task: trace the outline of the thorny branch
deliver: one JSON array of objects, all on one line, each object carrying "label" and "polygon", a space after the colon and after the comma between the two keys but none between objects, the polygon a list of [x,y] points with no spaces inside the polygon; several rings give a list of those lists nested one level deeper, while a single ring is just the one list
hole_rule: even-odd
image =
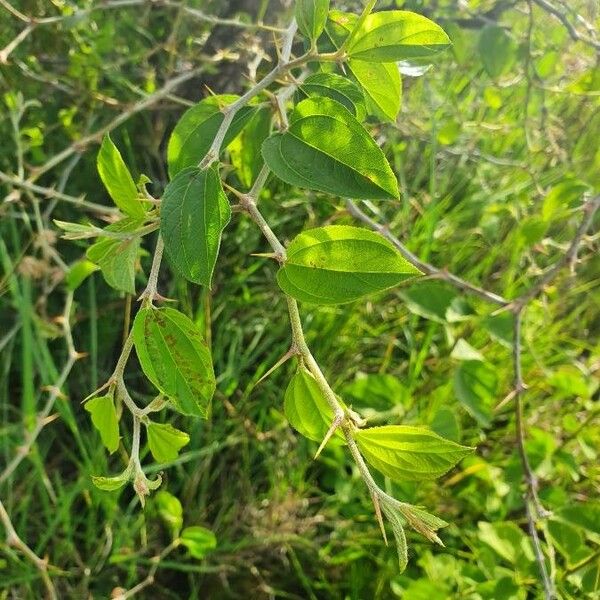
[{"label": "thorny branch", "polygon": [[600,205],[600,196],[596,196],[583,204],[583,217],[578,226],[566,252],[534,283],[516,298],[509,300],[472,284],[449,272],[422,261],[405,246],[390,230],[389,225],[379,223],[362,211],[355,202],[348,200],[346,204],[349,213],[388,239],[409,262],[425,273],[447,282],[463,292],[469,293],[500,307],[505,310],[510,310],[514,313],[513,334],[513,389],[502,404],[507,400],[515,400],[514,406],[516,429],[516,439],[526,487],[525,504],[528,527],[533,544],[547,600],[551,600],[556,597],[553,581],[548,574],[537,530],[538,521],[549,516],[539,500],[537,479],[530,465],[525,445],[526,431],[524,422],[523,395],[527,387],[523,379],[521,362],[522,350],[522,321],[524,312],[529,302],[538,296],[548,284],[552,282],[564,267],[569,266],[573,269],[582,242],[593,221],[595,215]]}]

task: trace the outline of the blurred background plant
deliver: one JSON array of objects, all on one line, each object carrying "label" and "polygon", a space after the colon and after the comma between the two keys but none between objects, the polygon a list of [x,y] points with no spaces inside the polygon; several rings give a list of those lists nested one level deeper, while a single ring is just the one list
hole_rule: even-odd
[{"label": "blurred background plant", "polygon": [[[134,173],[151,178],[150,192],[158,197],[166,183],[165,141],[182,112],[211,91],[238,93],[276,60],[275,43],[292,15],[289,1],[111,0],[104,2],[0,0],[0,235],[0,518],[7,537],[0,545],[0,595],[7,598],[159,597],[164,598],[295,598],[520,599],[545,597],[525,508],[522,465],[515,433],[512,315],[474,294],[465,294],[445,281],[446,270],[507,299],[518,297],[561,261],[567,263],[526,307],[521,334],[525,446],[542,506],[552,514],[535,521],[548,575],[560,598],[600,598],[599,409],[599,291],[598,216],[592,215],[575,257],[566,254],[588,207],[600,193],[600,48],[598,3],[591,0],[380,1],[376,7],[420,11],[444,26],[454,45],[435,66],[403,65],[403,105],[397,121],[375,131],[401,182],[402,203],[375,206],[364,202],[360,209],[399,238],[416,256],[444,270],[439,276],[350,306],[302,309],[310,344],[336,390],[371,423],[425,423],[444,436],[479,449],[438,484],[385,484],[396,497],[429,507],[452,525],[441,533],[447,548],[435,548],[411,533],[411,562],[399,576],[396,555],[383,544],[368,496],[344,451],[331,446],[313,463],[315,444],[295,435],[282,414],[282,400],[292,367],[283,367],[256,386],[259,379],[289,348],[289,326],[270,260],[251,256],[268,250],[253,224],[235,217],[225,233],[212,291],[193,286],[164,270],[160,290],[203,327],[212,343],[218,389],[211,421],[186,423],[192,440],[164,475],[163,490],[150,498],[144,512],[130,489],[111,494],[94,488],[89,477],[128,461],[123,450],[109,461],[80,401],[110,375],[137,299],[115,292],[87,263],[79,263],[88,243],[62,241],[52,220],[105,223],[112,219],[111,205],[95,169],[96,153],[103,134],[109,131]],[[279,237],[290,239],[305,226],[355,221],[345,205],[271,181],[262,205]],[[128,386],[145,399],[152,395],[134,361],[128,371]],[[139,286],[149,271],[151,246],[140,255]],[[359,2],[334,2],[335,9],[357,8]]]}]

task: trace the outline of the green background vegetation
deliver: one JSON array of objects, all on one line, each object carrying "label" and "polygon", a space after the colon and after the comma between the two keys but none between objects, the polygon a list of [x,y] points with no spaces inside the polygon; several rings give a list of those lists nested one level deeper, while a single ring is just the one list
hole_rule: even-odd
[{"label": "green background vegetation", "polygon": [[[251,255],[269,250],[252,222],[235,214],[224,235],[212,289],[194,286],[163,268],[158,289],[199,324],[211,340],[218,387],[211,420],[172,419],[192,437],[173,465],[165,468],[163,489],[181,499],[184,525],[201,525],[215,532],[217,547],[200,560],[182,546],[161,560],[153,585],[140,590],[138,598],[524,599],[544,597],[527,527],[512,399],[503,402],[513,387],[510,314],[434,279],[387,292],[349,306],[301,307],[309,343],[334,388],[373,424],[428,425],[446,437],[478,449],[437,483],[383,483],[396,497],[427,508],[452,524],[441,532],[445,549],[409,532],[410,566],[400,575],[395,551],[384,546],[367,492],[344,449],[330,444],[317,461],[311,461],[317,445],[290,430],[282,411],[284,390],[294,369],[287,364],[257,386],[256,382],[290,347],[286,305],[276,286],[274,261]],[[110,204],[94,165],[103,130],[107,127],[135,176],[146,174],[157,197],[166,183],[165,144],[183,110],[207,94],[242,92],[247,73],[267,71],[275,55],[272,32],[244,26],[258,21],[284,27],[291,11],[273,0],[228,2],[174,2],[139,2],[85,12],[92,3],[19,0],[12,5],[23,14],[62,18],[36,26],[9,54],[7,45],[28,26],[0,3],[0,140],[0,472],[19,453],[68,359],[61,324],[66,292],[63,268],[81,257],[88,243],[62,241],[52,220],[103,222],[103,218],[76,201]],[[421,258],[509,299],[518,296],[565,253],[582,218],[581,203],[600,189],[600,82],[597,2],[551,2],[575,28],[571,32],[538,1],[416,1],[378,2],[378,8],[399,7],[424,13],[444,27],[454,43],[424,74],[403,77],[403,104],[397,123],[372,127],[399,179],[402,201],[365,204],[363,209],[388,228]],[[127,459],[124,448],[109,459],[80,402],[112,373],[135,298],[115,293],[96,272],[75,291],[71,320],[75,348],[86,355],[74,364],[38,439],[14,473],[0,483],[0,497],[19,535],[39,557],[47,556],[60,598],[107,598],[115,588],[131,588],[146,578],[154,557],[172,541],[157,496],[150,496],[144,512],[130,487],[114,494],[95,489],[89,476],[121,470]],[[600,598],[599,409],[599,265],[597,216],[572,269],[564,269],[525,310],[522,334],[526,448],[539,483],[540,500],[553,515],[538,524],[549,568],[562,598]],[[340,200],[291,188],[271,178],[260,205],[280,238],[289,240],[307,226],[356,223]],[[0,598],[41,598],[44,590],[37,568],[2,539],[0,543]],[[143,404],[153,393],[133,358],[126,373],[128,386]],[[152,246],[144,248],[137,283],[141,290],[150,267]],[[208,22],[205,14],[236,21],[227,25]],[[155,94],[176,77],[180,82],[159,98]],[[39,173],[34,189],[21,181]],[[357,8],[357,3],[335,2],[335,8]]]}]

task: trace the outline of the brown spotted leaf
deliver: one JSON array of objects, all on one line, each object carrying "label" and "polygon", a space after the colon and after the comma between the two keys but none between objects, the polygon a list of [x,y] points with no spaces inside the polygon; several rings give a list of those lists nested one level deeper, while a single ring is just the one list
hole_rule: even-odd
[{"label": "brown spotted leaf", "polygon": [[211,353],[197,325],[181,312],[170,308],[150,308],[141,309],[136,316],[133,328],[133,339],[137,355],[145,375],[160,391],[168,397],[174,409],[184,414],[207,418],[210,411],[210,403],[215,390],[215,378],[213,370]]}]

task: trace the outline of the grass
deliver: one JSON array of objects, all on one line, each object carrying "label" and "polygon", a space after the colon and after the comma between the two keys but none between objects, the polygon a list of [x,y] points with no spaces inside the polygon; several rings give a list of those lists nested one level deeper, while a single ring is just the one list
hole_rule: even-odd
[{"label": "grass", "polygon": [[[366,489],[342,448],[328,447],[318,461],[311,460],[317,446],[292,432],[282,412],[283,393],[295,366],[288,362],[259,384],[259,379],[290,347],[286,308],[275,284],[276,263],[251,255],[269,250],[247,218],[237,213],[224,236],[213,291],[190,286],[164,268],[159,289],[210,334],[218,386],[212,418],[203,423],[160,415],[190,432],[191,442],[172,465],[150,466],[149,472],[163,471],[164,489],[181,499],[185,525],[204,525],[216,533],[218,549],[199,562],[180,546],[161,561],[154,584],[137,594],[142,598],[429,598],[540,598],[539,578],[528,549],[511,403],[494,413],[491,427],[480,426],[457,400],[454,378],[460,362],[450,355],[461,338],[483,354],[497,381],[491,401],[495,407],[511,389],[510,349],[488,322],[493,308],[478,299],[457,297],[463,316],[435,319],[406,301],[407,286],[347,307],[301,307],[308,341],[331,384],[360,410],[372,406],[370,421],[442,426],[479,451],[441,481],[429,484],[382,482],[395,496],[425,507],[451,523],[443,532],[445,550],[410,533],[410,568],[400,576],[394,551],[383,544]],[[377,130],[401,183],[403,202],[376,205],[374,213],[420,257],[509,298],[517,295],[563,252],[578,222],[581,194],[567,198],[541,235],[536,234],[549,190],[574,178],[598,186],[597,97],[572,91],[586,64],[572,75],[568,60],[579,52],[589,62],[589,53],[568,43],[559,25],[540,13],[534,41],[538,55],[558,49],[567,56],[531,95],[528,128],[534,144],[526,145],[523,108],[528,89],[521,62],[498,83],[486,76],[476,56],[477,31],[464,30],[472,54],[462,59],[449,57],[420,79],[405,78],[404,108],[397,125]],[[96,272],[75,292],[72,324],[75,347],[88,355],[77,361],[35,446],[12,477],[0,486],[0,495],[18,532],[38,556],[47,558],[61,598],[108,598],[116,588],[130,589],[146,577],[154,556],[170,543],[170,534],[152,498],[143,512],[132,490],[105,494],[91,484],[90,475],[118,472],[126,462],[127,427],[121,450],[108,457],[79,402],[110,375],[121,347],[127,307],[136,300],[117,295]],[[597,402],[599,271],[597,235],[586,240],[576,278],[565,271],[527,311],[524,323],[527,449],[540,480],[542,501],[554,511],[597,496]],[[78,26],[53,38],[41,29],[15,56],[28,61],[34,50],[58,57],[73,49],[68,67],[58,73],[64,82],[89,90],[81,94],[49,93],[15,62],[4,70],[1,83],[47,102],[26,112],[21,125],[27,164],[41,164],[78,135],[112,119],[120,109],[105,98],[136,99],[129,82],[148,86],[172,62],[168,53],[156,49],[156,62],[144,57],[171,34],[149,13],[122,12],[96,17],[97,30]],[[18,450],[68,357],[57,320],[64,306],[64,284],[53,284],[51,266],[39,242],[32,200],[25,194],[18,202],[0,203],[0,435],[0,469]],[[304,226],[353,222],[341,202],[271,183],[260,204],[278,236],[289,241]],[[162,141],[184,107],[174,102],[134,118],[116,132],[128,162],[163,184]],[[38,570],[4,542],[0,546],[0,597],[39,598],[43,593]],[[552,536],[559,587],[565,598],[595,597],[576,582],[578,562],[597,551],[597,533],[576,529],[582,540],[577,557]],[[106,202],[95,173],[95,148],[88,148],[67,181],[67,193]],[[173,36],[184,60],[194,60],[198,36],[186,22]],[[153,395],[133,358],[125,375],[142,403]],[[53,245],[67,264],[80,257],[86,245],[58,241]],[[506,17],[514,36],[523,41],[527,18],[511,11]],[[499,543],[480,523],[505,524],[516,526]],[[84,216],[59,203],[51,216],[75,220]],[[0,169],[14,173],[14,151],[0,151]],[[25,271],[23,258],[41,259],[41,277]],[[454,122],[460,131],[451,144],[439,136]],[[203,79],[217,78],[219,91],[229,88],[210,66]],[[502,105],[493,109],[484,92],[492,88]],[[104,64],[121,65],[118,78],[103,71]],[[59,171],[44,178],[44,185],[59,185]],[[501,552],[507,539],[524,553]],[[197,100],[200,85],[179,93]],[[74,111],[75,134],[68,128],[66,111]],[[242,37],[223,44],[240,51]],[[9,121],[2,120],[0,130],[10,140]],[[43,146],[35,146],[35,126],[42,132]],[[370,375],[366,392],[355,381]],[[147,274],[151,257],[145,255],[141,264]],[[562,85],[570,94],[547,91]]]}]

